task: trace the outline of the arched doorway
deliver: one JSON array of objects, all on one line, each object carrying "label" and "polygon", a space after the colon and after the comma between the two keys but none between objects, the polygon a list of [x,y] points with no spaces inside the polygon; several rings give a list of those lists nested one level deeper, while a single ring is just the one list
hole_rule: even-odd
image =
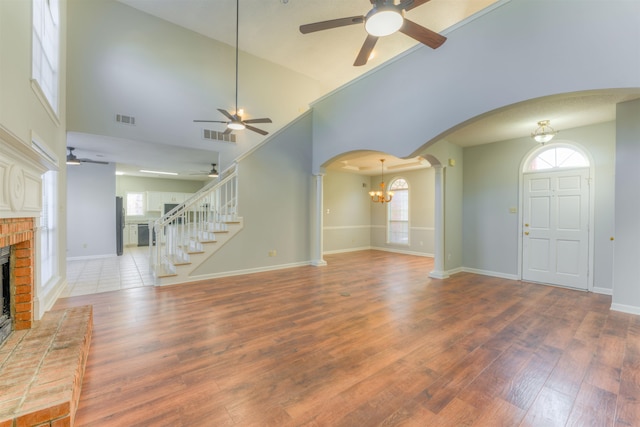
[{"label": "arched doorway", "polygon": [[592,240],[590,226],[593,214],[593,193],[592,189],[593,169],[592,164],[586,151],[571,142],[560,142],[539,147],[526,156],[521,168],[521,231],[520,238],[521,276],[524,281],[538,282],[587,290],[593,286],[590,280],[592,267],[591,256]]}]

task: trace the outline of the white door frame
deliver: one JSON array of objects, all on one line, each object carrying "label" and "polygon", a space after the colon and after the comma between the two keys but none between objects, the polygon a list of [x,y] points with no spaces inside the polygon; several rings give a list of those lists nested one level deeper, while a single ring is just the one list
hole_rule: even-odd
[{"label": "white door frame", "polygon": [[[595,172],[594,161],[590,153],[581,145],[569,140],[559,140],[552,143],[532,148],[523,158],[520,164],[519,171],[519,192],[518,196],[519,200],[518,231],[518,276],[521,281],[523,277],[523,240],[524,222],[523,218],[524,212],[524,177],[525,169],[533,158],[546,149],[558,147],[567,147],[577,151],[583,155],[589,162],[589,174],[590,178],[589,193],[589,215],[588,238],[588,284],[587,290],[592,293],[594,285],[594,241],[593,237],[595,204],[594,200],[595,178]],[[553,172],[553,168],[542,171],[545,173]]]}]

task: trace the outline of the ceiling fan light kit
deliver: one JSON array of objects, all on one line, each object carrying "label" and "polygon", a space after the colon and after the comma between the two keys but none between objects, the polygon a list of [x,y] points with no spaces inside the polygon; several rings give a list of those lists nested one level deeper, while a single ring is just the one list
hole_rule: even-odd
[{"label": "ceiling fan light kit", "polygon": [[404,19],[401,12],[392,7],[384,6],[380,8],[374,7],[367,15],[365,19],[365,29],[369,35],[380,37],[390,35],[398,31],[402,27]]},{"label": "ceiling fan light kit", "polygon": [[235,58],[235,107],[234,114],[229,113],[227,110],[221,109],[217,110],[230,120],[229,121],[211,120],[194,120],[194,122],[225,123],[227,128],[223,134],[227,134],[235,130],[241,130],[248,129],[262,135],[267,135],[268,132],[250,125],[254,123],[272,123],[271,118],[260,118],[256,119],[242,120],[243,109],[238,109],[238,75],[239,41],[239,0],[236,0],[236,35]]},{"label": "ceiling fan light kit", "polygon": [[559,131],[554,130],[550,125],[550,120],[542,120],[537,123],[539,127],[535,131],[531,133],[531,137],[539,143],[544,144],[550,141]]},{"label": "ceiling fan light kit", "polygon": [[374,7],[365,15],[348,17],[302,25],[298,29],[304,34],[351,25],[364,23],[367,36],[359,52],[353,66],[364,66],[370,58],[379,37],[387,36],[398,31],[433,49],[437,48],[446,41],[445,37],[404,17],[404,13],[429,1],[430,0],[404,0],[397,4],[392,0],[370,0]]},{"label": "ceiling fan light kit", "polygon": [[81,164],[82,163],[108,164],[108,162],[103,161],[99,161],[83,158],[77,158],[77,157],[73,152],[75,149],[75,147],[67,147],[68,153],[66,157],[66,165],[76,166]]},{"label": "ceiling fan light kit", "polygon": [[216,178],[220,175],[219,174],[216,168],[216,164],[214,163],[212,163],[212,168],[208,175],[208,177],[212,178]]}]

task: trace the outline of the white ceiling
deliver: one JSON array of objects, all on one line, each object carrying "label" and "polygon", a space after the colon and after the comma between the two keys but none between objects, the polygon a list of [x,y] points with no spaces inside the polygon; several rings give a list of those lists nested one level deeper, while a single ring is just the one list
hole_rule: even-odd
[{"label": "white ceiling", "polygon": [[[299,25],[332,19],[366,14],[371,7],[369,0],[241,0],[240,6],[239,46],[241,50],[301,73],[321,82],[328,92],[369,71],[386,61],[417,45],[414,40],[400,33],[380,39],[374,51],[375,57],[361,68],[352,65],[366,35],[363,25],[355,25],[303,35],[298,30]],[[548,119],[556,130],[565,129],[614,120],[616,103],[640,97],[640,90],[627,91],[605,91],[571,94],[530,101],[487,114],[461,125],[446,136],[446,140],[464,147],[527,136],[535,129],[537,121]],[[122,3],[235,47],[235,0],[117,0]],[[105,153],[99,137],[90,146],[78,141],[77,157],[101,158],[118,162],[118,169],[137,170],[139,166],[147,169],[164,170],[171,164],[175,170],[178,164],[181,171],[191,171],[182,178],[190,178],[189,173],[204,172],[199,176],[193,175],[194,179],[206,179],[202,158],[205,153],[198,150],[179,150],[175,147],[154,145],[154,156],[149,156],[148,147],[129,140],[120,151],[118,141],[112,140],[110,145],[112,153]],[[406,17],[426,27],[446,35],[446,29],[468,18],[475,13],[500,2],[496,0],[432,0],[406,13]],[[367,152],[337,160],[333,168],[365,174],[378,174],[380,154]],[[387,167],[402,167],[402,161],[385,155]],[[407,167],[426,167],[429,163],[411,159],[407,161]],[[145,165],[125,165],[130,158],[144,159]],[[137,145],[140,150],[141,156],[131,152]],[[74,142],[71,135],[69,145]]]}]

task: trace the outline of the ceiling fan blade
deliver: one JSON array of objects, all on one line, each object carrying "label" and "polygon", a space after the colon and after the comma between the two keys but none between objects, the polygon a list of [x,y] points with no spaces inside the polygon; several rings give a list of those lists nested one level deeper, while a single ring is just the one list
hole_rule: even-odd
[{"label": "ceiling fan blade", "polygon": [[215,123],[227,123],[226,121],[212,120],[193,120],[193,122],[198,122]]},{"label": "ceiling fan blade", "polygon": [[244,123],[272,123],[272,120],[269,118],[256,118],[258,119],[253,119],[243,120]]},{"label": "ceiling fan blade", "polygon": [[406,11],[410,10],[423,4],[431,0],[413,0],[410,4],[403,8]]},{"label": "ceiling fan blade", "polygon": [[268,132],[254,127],[249,125],[245,125],[246,129],[248,129],[252,131],[256,132],[262,135],[267,135],[268,133]]},{"label": "ceiling fan blade", "polygon": [[109,162],[92,160],[93,159],[76,159],[82,163],[88,163],[101,164],[105,164],[103,165],[109,164]]},{"label": "ceiling fan blade", "polygon": [[324,30],[346,26],[363,23],[364,21],[364,16],[353,16],[351,17],[342,18],[331,20],[318,22],[309,24],[301,25],[299,29],[301,33],[306,34],[319,31]]},{"label": "ceiling fan blade", "polygon": [[237,119],[227,111],[223,109],[218,109],[219,112],[226,116],[229,120],[233,121]]},{"label": "ceiling fan blade", "polygon": [[432,48],[436,49],[445,42],[447,38],[433,31],[421,26],[418,24],[405,18],[402,26],[399,31]]},{"label": "ceiling fan blade", "polygon": [[223,133],[223,135],[227,135],[231,133],[233,129],[227,127]]},{"label": "ceiling fan blade", "polygon": [[376,36],[368,35],[353,65],[356,66],[361,66],[366,64],[376,43],[378,39]]}]

